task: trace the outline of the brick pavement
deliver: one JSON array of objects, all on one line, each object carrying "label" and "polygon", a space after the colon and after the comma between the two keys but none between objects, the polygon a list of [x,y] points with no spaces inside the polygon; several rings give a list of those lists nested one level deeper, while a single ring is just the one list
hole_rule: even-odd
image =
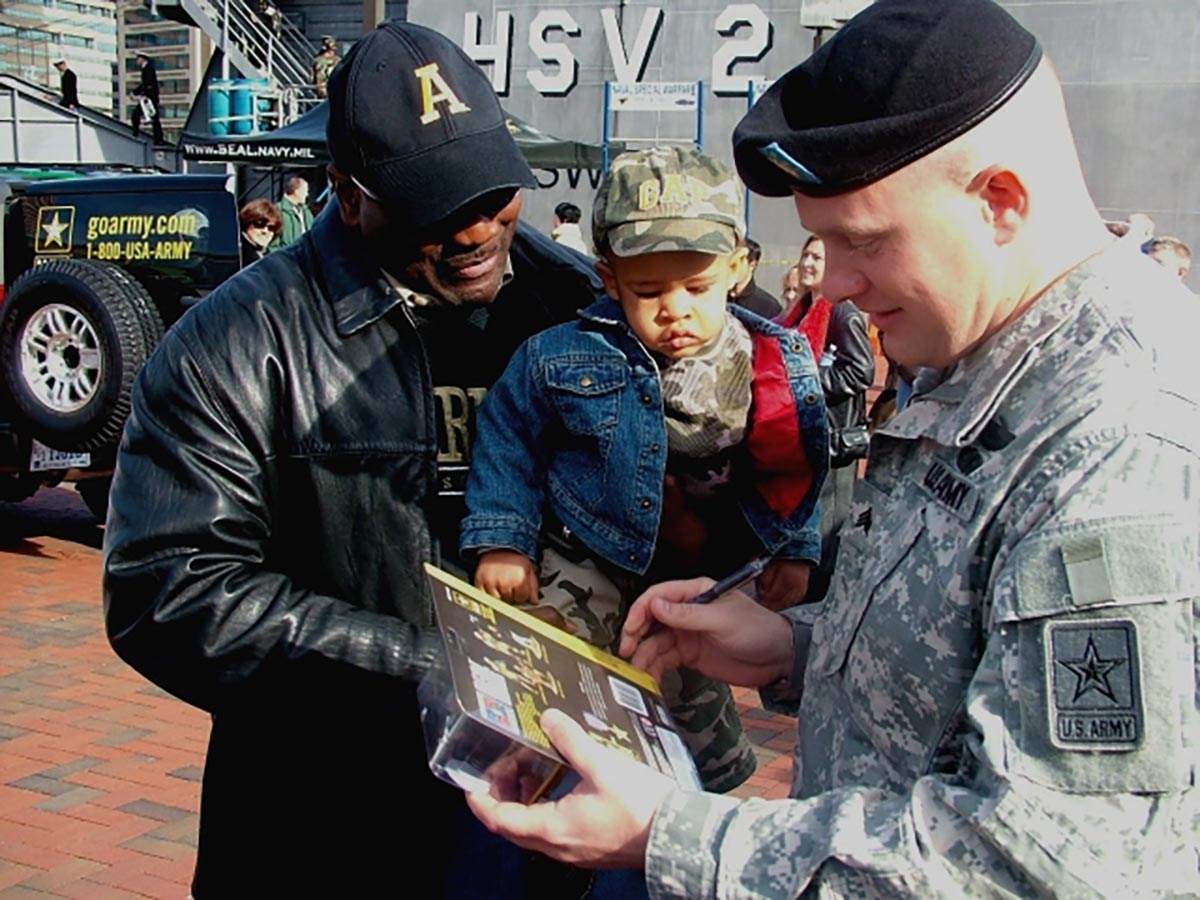
[{"label": "brick pavement", "polygon": [[[194,860],[200,780],[208,729],[208,716],[155,688],[116,658],[103,636],[99,584],[101,531],[72,490],[44,488],[34,500],[36,515],[0,502],[0,900],[67,898],[94,900],[186,897]],[[739,796],[786,797],[793,732],[792,721],[762,711],[751,691],[736,692],[744,720],[760,756],[760,771],[736,792]]]}]

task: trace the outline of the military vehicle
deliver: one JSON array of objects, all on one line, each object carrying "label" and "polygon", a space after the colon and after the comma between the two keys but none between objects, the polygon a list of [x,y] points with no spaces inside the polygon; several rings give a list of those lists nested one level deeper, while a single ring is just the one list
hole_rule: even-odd
[{"label": "military vehicle", "polygon": [[172,323],[239,268],[239,232],[236,203],[223,175],[76,174],[72,172],[0,170],[0,480],[0,500],[14,502],[30,497],[40,486],[73,481],[90,511],[103,520],[117,447],[129,409],[133,379]]}]

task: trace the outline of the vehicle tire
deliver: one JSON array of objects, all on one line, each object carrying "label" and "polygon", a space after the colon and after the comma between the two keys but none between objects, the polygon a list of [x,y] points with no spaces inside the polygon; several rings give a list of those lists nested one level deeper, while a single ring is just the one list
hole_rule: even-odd
[{"label": "vehicle tire", "polygon": [[137,278],[118,266],[103,262],[87,261],[118,284],[130,298],[138,314],[142,329],[147,359],[162,340],[165,330],[162,318],[152,296]]},{"label": "vehicle tire", "polygon": [[36,266],[14,281],[0,317],[0,371],[6,384],[16,425],[52,448],[69,451],[88,451],[116,442],[129,412],[131,383],[148,356],[144,327],[136,299],[118,281],[87,260],[54,260]]},{"label": "vehicle tire", "polygon": [[108,477],[102,478],[90,478],[76,482],[76,489],[91,513],[102,523],[106,522],[108,507],[108,500],[112,479]]},{"label": "vehicle tire", "polygon": [[29,498],[37,491],[41,484],[40,478],[20,473],[16,474],[6,473],[0,475],[0,502],[17,503]]}]

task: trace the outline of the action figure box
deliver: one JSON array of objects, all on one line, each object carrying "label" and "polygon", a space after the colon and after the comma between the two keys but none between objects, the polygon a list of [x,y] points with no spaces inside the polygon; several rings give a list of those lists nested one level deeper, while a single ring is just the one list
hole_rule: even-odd
[{"label": "action figure box", "polygon": [[538,725],[543,711],[554,707],[568,714],[597,741],[621,751],[691,789],[701,790],[697,771],[653,677],[516,607],[494,598],[450,574],[427,564],[437,621],[446,652],[420,684],[418,694],[430,767],[436,777],[469,791],[485,791],[530,803],[568,792],[577,779]]}]

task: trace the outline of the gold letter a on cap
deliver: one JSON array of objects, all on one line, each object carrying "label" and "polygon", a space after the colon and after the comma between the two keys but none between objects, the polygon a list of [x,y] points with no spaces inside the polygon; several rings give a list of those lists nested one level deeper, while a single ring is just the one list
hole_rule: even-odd
[{"label": "gold letter a on cap", "polygon": [[420,120],[423,125],[432,123],[440,118],[440,114],[434,105],[441,102],[447,103],[450,114],[458,114],[471,111],[469,107],[461,101],[440,74],[437,63],[431,63],[413,71],[415,75],[421,80],[423,113]]}]

